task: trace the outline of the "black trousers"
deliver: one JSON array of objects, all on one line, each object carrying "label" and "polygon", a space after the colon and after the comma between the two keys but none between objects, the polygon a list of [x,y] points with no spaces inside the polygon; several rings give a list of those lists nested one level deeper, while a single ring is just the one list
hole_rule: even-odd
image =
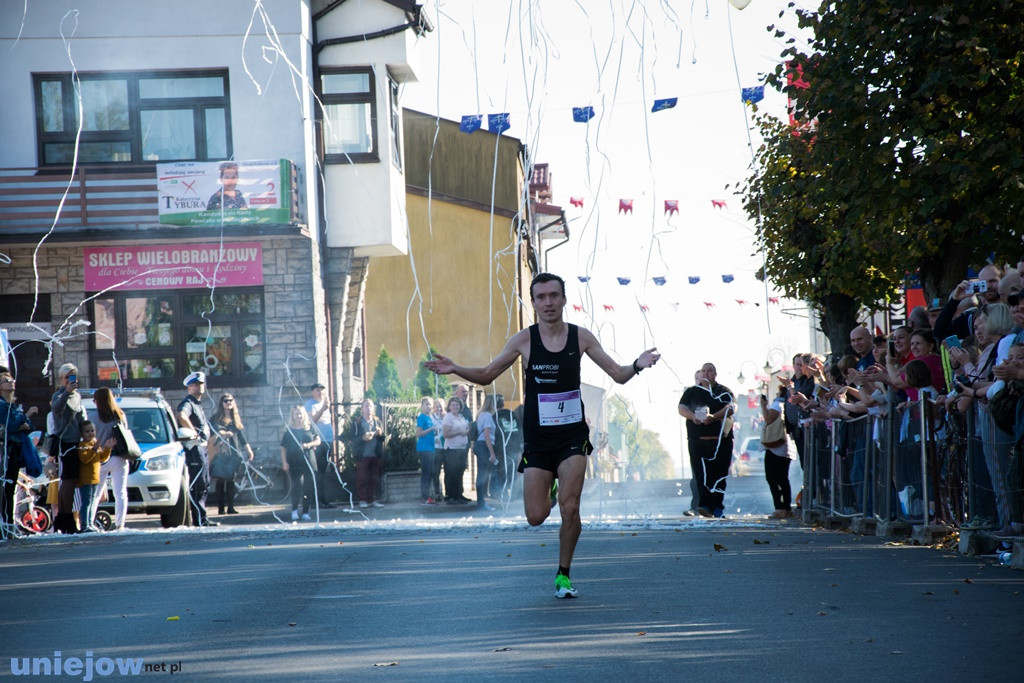
[{"label": "black trousers", "polygon": [[14,453],[8,453],[4,475],[4,482],[0,496],[0,522],[7,524],[13,524],[14,520],[14,512],[15,494],[20,466],[20,459],[17,458]]},{"label": "black trousers", "polygon": [[322,440],[321,445],[316,448],[315,455],[317,470],[317,483],[316,490],[321,503],[325,503],[330,502],[326,494],[327,488],[326,483],[331,464],[329,457],[331,447],[329,443]]},{"label": "black trousers", "polygon": [[713,512],[717,509],[724,509],[724,496],[726,488],[726,480],[732,459],[733,437],[719,439],[692,439],[688,441],[691,465],[693,476],[697,483],[699,506]]},{"label": "black trousers", "polygon": [[217,495],[218,505],[218,511],[221,515],[225,512],[225,508],[230,509],[234,509],[234,500],[236,491],[235,482],[230,479],[225,479],[217,478],[215,481],[215,490]]},{"label": "black trousers", "polygon": [[447,500],[457,499],[463,497],[463,478],[468,459],[468,452],[463,448],[458,449],[445,449],[441,451],[444,470],[444,480],[445,496]]},{"label": "black trousers", "polygon": [[780,456],[766,451],[764,455],[764,462],[765,478],[768,484],[773,501],[775,510],[791,510],[791,488],[789,480],[789,472],[792,461],[788,457]]}]

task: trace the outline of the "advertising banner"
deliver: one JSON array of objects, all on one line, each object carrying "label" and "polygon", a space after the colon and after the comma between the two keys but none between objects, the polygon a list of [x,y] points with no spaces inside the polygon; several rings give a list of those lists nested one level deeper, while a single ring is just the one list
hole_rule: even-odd
[{"label": "advertising banner", "polygon": [[289,224],[292,218],[292,169],[290,160],[277,160],[206,162],[181,162],[157,164],[157,184],[160,223],[183,226],[203,226],[273,224]]},{"label": "advertising banner", "polygon": [[170,245],[126,245],[115,247],[84,248],[84,270],[85,290],[93,292],[116,288],[136,290],[199,288],[214,286],[250,286],[263,284],[261,243],[257,242],[220,243]]}]

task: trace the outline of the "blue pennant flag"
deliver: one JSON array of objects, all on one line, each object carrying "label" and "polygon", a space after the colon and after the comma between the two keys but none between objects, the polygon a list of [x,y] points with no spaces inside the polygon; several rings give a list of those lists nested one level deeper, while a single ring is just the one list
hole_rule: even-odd
[{"label": "blue pennant flag", "polygon": [[574,122],[587,123],[595,114],[592,106],[586,106],[584,107],[573,107],[572,112]]},{"label": "blue pennant flag", "polygon": [[731,274],[723,274],[722,277],[722,281],[725,283],[730,283],[734,280],[734,276]]},{"label": "blue pennant flag", "polygon": [[697,276],[689,276],[688,279],[689,284],[693,285],[699,283],[701,277]]},{"label": "blue pennant flag", "polygon": [[466,133],[471,133],[479,129],[482,124],[482,115],[466,115],[462,117],[460,125],[460,131]]},{"label": "blue pennant flag", "polygon": [[499,134],[510,128],[509,117],[509,113],[500,113],[496,114],[488,114],[488,127],[489,131]]},{"label": "blue pennant flag", "polygon": [[666,282],[666,278],[664,277],[659,276],[657,277],[653,277],[652,279],[655,285],[660,286],[664,285]]},{"label": "blue pennant flag", "polygon": [[578,280],[583,283],[585,283],[589,281],[590,280],[590,276],[578,276]]},{"label": "blue pennant flag", "polygon": [[764,85],[761,86],[749,87],[741,89],[742,100],[746,103],[754,103],[758,102],[764,98]]},{"label": "blue pennant flag", "polygon": [[674,108],[677,104],[678,98],[674,97],[673,98],[657,99],[655,100],[651,110],[653,112],[657,112],[662,110]]},{"label": "blue pennant flag", "polygon": [[618,283],[621,285],[628,285],[632,279],[628,278],[622,277],[617,277]]}]

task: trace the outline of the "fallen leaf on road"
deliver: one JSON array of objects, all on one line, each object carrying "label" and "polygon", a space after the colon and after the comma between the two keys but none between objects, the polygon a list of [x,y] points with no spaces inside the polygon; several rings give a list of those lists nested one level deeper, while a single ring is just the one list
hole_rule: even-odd
[{"label": "fallen leaf on road", "polygon": [[826,616],[828,613],[824,611],[820,611],[816,614],[818,614],[818,616]]},{"label": "fallen leaf on road", "polygon": [[291,627],[292,627],[296,626],[297,622],[288,622],[288,626]]},{"label": "fallen leaf on road", "polygon": [[964,583],[971,584],[974,582],[969,578],[965,578],[964,581]]},{"label": "fallen leaf on road", "polygon": [[933,595],[935,594],[931,591],[925,591],[921,594],[926,595]]},{"label": "fallen leaf on road", "polygon": [[513,649],[510,647],[501,647],[496,649],[495,648],[494,652],[501,652],[510,651]]},{"label": "fallen leaf on road", "polygon": [[343,545],[343,542],[339,541],[338,544],[339,545]]},{"label": "fallen leaf on road", "polygon": [[540,547],[545,547],[546,545],[546,543],[539,543]]},{"label": "fallen leaf on road", "polygon": [[505,556],[508,557],[512,557],[512,555],[513,554],[509,553]]},{"label": "fallen leaf on road", "polygon": [[753,539],[753,543],[756,544],[770,544],[770,541],[768,540]]},{"label": "fallen leaf on road", "polygon": [[889,652],[892,655],[901,655],[905,653],[902,651],[897,650]]},{"label": "fallen leaf on road", "polygon": [[635,635],[639,636],[643,636],[646,635],[646,632],[644,631],[640,631]]},{"label": "fallen leaf on road", "polygon": [[172,621],[177,621],[179,620],[179,616],[170,616],[165,620]]},{"label": "fallen leaf on road", "polygon": [[714,550],[717,552],[726,551],[729,549],[723,545],[716,543],[713,544]]},{"label": "fallen leaf on road", "polygon": [[958,595],[959,594],[959,590],[957,589],[953,589],[953,593]]},{"label": "fallen leaf on road", "polygon": [[400,662],[378,662],[372,666],[379,667],[394,666],[398,666]]},{"label": "fallen leaf on road", "polygon": [[823,571],[831,572],[837,570],[834,568],[824,568]]},{"label": "fallen leaf on road", "polygon": [[167,541],[166,540],[165,545],[170,545],[171,543],[171,541]]}]

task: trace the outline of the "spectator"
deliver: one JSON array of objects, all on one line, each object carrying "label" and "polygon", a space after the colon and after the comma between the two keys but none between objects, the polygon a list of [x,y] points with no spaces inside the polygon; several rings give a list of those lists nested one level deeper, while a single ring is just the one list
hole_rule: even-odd
[{"label": "spectator", "polygon": [[[936,338],[943,339],[952,334],[960,338],[969,337],[974,328],[974,319],[980,312],[979,308],[971,306],[974,295],[970,280],[964,280],[958,284],[950,294],[947,302],[944,306],[934,325],[933,331]],[[981,269],[978,278],[986,281],[987,291],[981,295],[982,299],[988,303],[998,302],[1000,297],[998,288],[1002,273],[998,267],[990,264]],[[967,309],[961,310],[962,304]]]},{"label": "spectator", "polygon": [[70,363],[65,363],[58,371],[59,386],[51,400],[51,411],[54,415],[54,440],[60,462],[59,512],[54,522],[54,530],[59,533],[77,533],[78,529],[73,514],[74,499],[80,473],[80,463],[78,455],[78,444],[81,438],[81,426],[88,418],[78,390],[78,368]]},{"label": "spectator", "polygon": [[700,500],[697,512],[703,517],[724,517],[724,497],[733,448],[733,394],[728,388],[717,383],[717,372],[713,363],[705,363],[702,367],[702,379],[699,385],[688,388],[681,397],[678,406],[678,413],[686,419],[687,435],[693,447],[689,451],[691,455],[691,466],[698,483]]},{"label": "spectator", "polygon": [[491,511],[495,509],[486,502],[491,469],[498,462],[494,447],[494,441],[496,429],[495,414],[495,403],[493,394],[487,394],[476,419],[477,432],[478,436],[472,446],[477,462],[476,488],[477,492],[477,510]]},{"label": "spectator", "polygon": [[[109,458],[101,464],[99,472],[99,492],[102,494],[106,487],[107,476],[111,478],[115,504],[114,530],[119,531],[124,529],[128,504],[127,481],[130,464],[127,455],[118,455],[114,446]],[[123,429],[128,429],[126,416],[117,404],[111,389],[102,387],[96,390],[93,397],[97,412],[96,427],[96,439],[98,443],[104,444],[114,437],[114,426],[120,424]]]},{"label": "spectator", "polygon": [[304,407],[310,417],[310,421],[318,430],[322,441],[316,452],[318,479],[317,489],[319,500],[319,506],[323,508],[331,508],[335,507],[333,503],[329,502],[326,491],[326,481],[332,465],[331,451],[334,440],[334,432],[331,420],[330,402],[323,392],[326,387],[320,383],[315,383],[310,388],[311,398],[307,400]]},{"label": "spectator", "polygon": [[9,371],[3,368],[0,372],[0,433],[0,459],[4,463],[0,471],[5,475],[0,497],[0,531],[14,528],[14,500],[19,471],[24,465],[22,440],[20,434],[31,432],[30,418],[39,411],[35,406],[23,412],[15,400],[16,382]]},{"label": "spectator", "polygon": [[446,502],[450,505],[469,503],[470,501],[460,494],[462,484],[458,480],[463,470],[459,467],[458,462],[468,445],[469,423],[462,414],[463,408],[463,402],[455,395],[448,400],[448,411],[444,417],[442,424],[442,430],[445,445],[442,457],[445,471],[445,484]]},{"label": "spectator", "polygon": [[454,494],[457,500],[466,503],[471,502],[464,494],[464,483],[465,473],[468,468],[468,453],[471,446],[470,442],[475,441],[475,421],[469,403],[469,386],[461,382],[456,386],[454,395],[459,398],[462,403],[461,415],[470,427],[468,436],[467,447],[462,453],[458,460],[454,463],[452,480],[456,488],[452,491],[448,491],[447,485],[448,479],[446,472],[446,490],[449,495]]},{"label": "spectator", "polygon": [[875,361],[872,351],[872,340],[870,332],[864,326],[856,326],[850,333],[849,342],[857,358],[856,368],[861,371],[865,370],[872,365]]},{"label": "spectator", "polygon": [[930,326],[929,323],[927,311],[924,306],[917,306],[912,309],[910,314],[908,317],[908,326],[913,330],[926,328]]},{"label": "spectator", "polygon": [[497,411],[496,420],[495,451],[499,460],[499,466],[494,470],[493,485],[499,489],[503,489],[509,484],[521,455],[523,451],[523,441],[521,423],[515,412],[510,410],[506,409],[504,398],[500,393],[496,398]]},{"label": "spectator", "polygon": [[432,482],[432,491],[434,500],[439,504],[445,497],[440,478],[442,464],[442,457],[445,440],[443,434],[442,425],[445,413],[444,402],[438,398],[433,401],[433,406],[431,414],[431,420],[435,428],[434,433],[434,452]]},{"label": "spectator", "polygon": [[201,402],[206,386],[206,374],[200,370],[189,374],[183,381],[188,393],[178,406],[178,422],[183,427],[193,429],[196,433],[196,438],[184,441],[186,463],[190,484],[190,509],[193,526],[219,526],[220,522],[209,520],[206,508],[206,500],[210,481],[208,457],[208,441],[211,433],[210,426]]},{"label": "spectator", "polygon": [[289,474],[291,481],[291,521],[300,520],[299,504],[302,503],[301,521],[312,521],[308,511],[315,496],[314,479],[316,470],[315,451],[320,442],[319,434],[313,430],[308,415],[303,406],[298,405],[291,407],[289,423],[282,435],[281,444],[281,456],[282,468]]},{"label": "spectator", "polygon": [[355,426],[357,469],[357,494],[360,508],[366,508],[370,506],[377,508],[384,506],[376,499],[384,454],[384,441],[383,426],[380,420],[374,413],[374,402],[370,399],[365,399],[362,404],[360,417],[354,420]]},{"label": "spectator", "polygon": [[[211,471],[216,458],[230,458],[239,464],[243,458],[251,462],[254,458],[254,454],[245,434],[236,399],[229,393],[221,397],[213,418],[212,427],[214,431],[210,456]],[[218,514],[235,514],[239,512],[234,508],[235,485],[233,476],[229,478],[216,478],[215,484],[218,503]],[[229,471],[233,473],[235,468],[231,468]]]},{"label": "spectator", "polygon": [[789,479],[789,472],[791,461],[787,444],[783,415],[786,403],[785,397],[786,391],[784,387],[780,387],[779,393],[769,406],[766,395],[761,395],[761,410],[764,423],[761,442],[765,452],[764,459],[765,478],[772,496],[774,508],[773,518],[784,518],[792,516],[791,503],[791,489]]},{"label": "spectator", "polygon": [[78,453],[80,464],[79,486],[81,501],[79,518],[82,532],[90,532],[97,531],[94,525],[95,514],[100,498],[97,486],[100,482],[100,466],[110,458],[111,449],[115,446],[117,440],[113,437],[108,438],[103,444],[96,440],[96,428],[93,422],[87,420],[81,423],[80,429],[82,436],[78,448]]},{"label": "spectator", "polygon": [[437,501],[431,496],[431,486],[433,478],[435,453],[435,435],[440,432],[440,425],[435,423],[431,415],[433,404],[431,397],[422,397],[420,404],[420,411],[416,420],[416,450],[421,466],[420,489],[421,505],[436,505]]}]

